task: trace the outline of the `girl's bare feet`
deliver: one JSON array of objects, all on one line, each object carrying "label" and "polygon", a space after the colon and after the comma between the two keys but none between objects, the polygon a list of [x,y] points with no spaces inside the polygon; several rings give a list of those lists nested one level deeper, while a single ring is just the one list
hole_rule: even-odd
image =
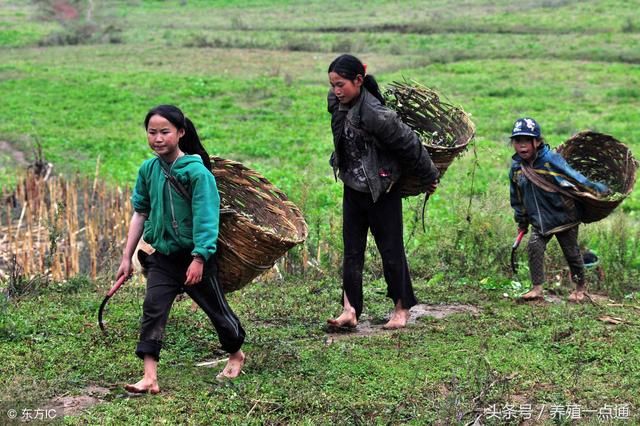
[{"label": "girl's bare feet", "polygon": [[327,322],[329,326],[334,327],[340,327],[355,328],[357,325],[357,319],[356,312],[355,308],[351,305],[345,293],[343,293],[343,311],[338,318],[334,319],[328,319]]},{"label": "girl's bare feet", "polygon": [[219,380],[231,379],[235,378],[240,375],[243,366],[245,361],[245,356],[241,349],[236,352],[230,355],[225,368],[215,377]]},{"label": "girl's bare feet", "polygon": [[534,285],[530,291],[521,296],[521,299],[527,301],[535,300],[543,298],[543,286],[541,285]]},{"label": "girl's bare feet", "polygon": [[144,378],[138,382],[134,384],[125,384],[124,389],[129,392],[139,394],[143,393],[158,394],[160,390],[157,380],[153,380]]},{"label": "girl's bare feet", "polygon": [[584,300],[586,296],[586,289],[584,285],[580,286],[579,284],[577,287],[576,285],[576,290],[569,295],[568,300],[571,303],[582,303]]},{"label": "girl's bare feet", "polygon": [[126,384],[124,387],[126,391],[139,394],[144,393],[158,394],[160,390],[157,379],[157,367],[158,361],[150,355],[144,355],[144,374],[142,379],[138,382],[134,384]]},{"label": "girl's bare feet", "polygon": [[356,317],[355,310],[351,309],[345,309],[338,318],[334,319],[328,319],[327,322],[330,326],[335,327],[342,327],[355,328],[357,325],[357,321]]},{"label": "girl's bare feet", "polygon": [[387,330],[404,328],[406,325],[410,314],[408,309],[403,309],[401,301],[398,301],[395,307],[390,319],[382,328]]}]

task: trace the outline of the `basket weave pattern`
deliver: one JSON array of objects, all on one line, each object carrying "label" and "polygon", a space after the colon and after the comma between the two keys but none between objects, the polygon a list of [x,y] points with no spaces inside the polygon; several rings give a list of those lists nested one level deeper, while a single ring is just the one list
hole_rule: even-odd
[{"label": "basket weave pattern", "polygon": [[[394,109],[402,121],[419,134],[433,162],[440,172],[440,179],[453,161],[467,149],[468,145],[475,135],[475,126],[467,114],[462,109],[442,101],[438,93],[433,90],[414,82],[394,82],[389,85],[386,92],[389,107]],[[403,175],[398,183],[400,192],[403,197],[418,195],[426,192],[427,186],[416,177],[411,175]]]},{"label": "basket weave pattern", "polygon": [[305,240],[308,233],[308,227],[299,208],[287,198],[285,194],[256,172],[249,169],[240,163],[218,157],[211,156],[212,167],[221,199],[221,210],[217,257],[220,282],[225,292],[231,292],[242,288],[256,277],[272,267],[277,260],[291,248]]},{"label": "basket weave pattern", "polygon": [[609,135],[590,131],[583,131],[573,136],[558,147],[556,151],[566,160],[569,165],[592,181],[606,184],[615,194],[608,196],[598,196],[580,188],[571,191],[584,205],[582,221],[586,223],[594,222],[602,219],[609,215],[632,191],[635,181],[638,164],[628,147]]}]

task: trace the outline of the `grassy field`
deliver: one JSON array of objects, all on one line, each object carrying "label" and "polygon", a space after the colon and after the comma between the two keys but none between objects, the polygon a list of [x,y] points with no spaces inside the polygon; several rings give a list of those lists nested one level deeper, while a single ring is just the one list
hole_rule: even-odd
[{"label": "grassy field", "polygon": [[[141,367],[133,352],[144,287],[140,280],[129,284],[113,300],[108,313],[112,334],[104,341],[95,324],[95,314],[109,279],[91,282],[82,278],[40,287],[19,298],[0,297],[0,405],[46,406],[54,397],[87,395],[90,385],[108,389],[101,402],[65,419],[68,424],[160,423],[213,424],[461,424],[472,422],[488,408],[530,405],[547,408],[540,422],[568,424],[568,416],[550,416],[550,406],[580,405],[584,410],[630,404],[632,423],[640,419],[637,322],[640,270],[640,197],[636,191],[607,220],[581,227],[581,242],[601,255],[604,280],[590,273],[592,290],[613,298],[585,306],[569,306],[562,302],[531,306],[516,304],[513,298],[529,285],[525,264],[516,278],[509,275],[508,257],[515,230],[508,201],[507,175],[511,152],[507,139],[512,122],[522,114],[536,117],[552,147],[584,128],[609,133],[640,153],[640,21],[634,1],[531,1],[518,5],[505,1],[405,1],[372,0],[361,3],[310,1],[94,1],[89,32],[84,7],[74,22],[53,19],[36,3],[0,0],[0,143],[0,188],[12,188],[19,157],[29,160],[38,142],[58,174],[92,176],[99,160],[101,177],[114,185],[132,185],[139,164],[150,155],[141,123],[147,110],[158,103],[176,103],[193,119],[210,153],[240,161],[265,175],[302,208],[311,230],[306,248],[313,254],[322,246],[321,270],[287,276],[285,280],[255,284],[228,297],[248,330],[246,374],[230,385],[215,383],[215,372],[194,364],[222,356],[201,311],[193,315],[184,301],[175,306],[161,365],[162,398],[127,398],[120,385],[137,377]],[[414,217],[423,200],[416,198],[405,201],[405,240],[418,298],[422,303],[474,305],[479,311],[439,319],[424,317],[404,332],[328,337],[323,321],[338,312],[341,186],[334,182],[328,161],[332,146],[326,103],[328,63],[346,50],[360,56],[382,85],[407,77],[434,88],[470,113],[478,128],[474,148],[452,165],[428,205],[425,234]],[[375,248],[369,249],[364,321],[381,324],[390,307]],[[569,291],[559,247],[554,243],[549,247],[550,291],[563,298]],[[582,423],[598,422],[598,413],[584,413]],[[482,422],[500,423],[485,413]]]}]

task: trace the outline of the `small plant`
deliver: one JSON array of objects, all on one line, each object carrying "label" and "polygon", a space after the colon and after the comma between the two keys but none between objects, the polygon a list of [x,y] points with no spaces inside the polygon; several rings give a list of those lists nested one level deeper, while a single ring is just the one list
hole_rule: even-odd
[{"label": "small plant", "polygon": [[13,255],[9,266],[6,293],[6,298],[14,299],[36,293],[38,289],[40,281],[39,277],[29,279],[24,276],[22,267],[18,262],[16,256]]},{"label": "small plant", "polygon": [[312,52],[321,50],[318,43],[310,39],[302,37],[295,37],[291,36],[285,40],[283,48],[290,51],[303,51]]},{"label": "small plant", "polygon": [[631,17],[627,17],[627,18],[623,24],[621,29],[623,33],[632,33],[637,31],[638,29],[638,25],[633,21]]}]

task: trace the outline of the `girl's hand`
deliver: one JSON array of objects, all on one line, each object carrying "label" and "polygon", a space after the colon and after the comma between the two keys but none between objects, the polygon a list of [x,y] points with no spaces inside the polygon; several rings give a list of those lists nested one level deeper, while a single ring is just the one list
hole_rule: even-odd
[{"label": "girl's hand", "polygon": [[133,271],[133,267],[132,264],[131,259],[125,258],[123,258],[116,274],[116,280],[120,279],[123,275],[128,276],[132,275]]},{"label": "girl's hand", "polygon": [[427,187],[426,192],[430,195],[434,193],[436,191],[439,181],[435,181]]},{"label": "girl's hand", "polygon": [[194,257],[186,272],[186,280],[184,284],[188,286],[197,284],[202,281],[203,272],[204,266],[204,262],[202,258],[198,257]]}]

